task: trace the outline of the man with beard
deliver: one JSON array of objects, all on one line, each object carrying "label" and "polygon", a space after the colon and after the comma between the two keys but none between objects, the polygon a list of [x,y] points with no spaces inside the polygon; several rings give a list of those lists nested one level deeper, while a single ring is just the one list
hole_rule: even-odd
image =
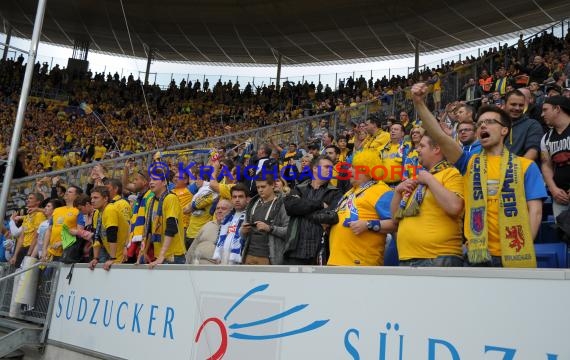
[{"label": "man with beard", "polygon": [[540,141],[543,135],[543,131],[542,127],[538,121],[530,118],[524,114],[525,106],[525,97],[523,93],[518,90],[514,90],[506,94],[505,110],[510,116],[512,123],[512,127],[510,132],[510,136],[506,139],[505,144],[510,151],[516,155],[535,161],[539,159]]}]

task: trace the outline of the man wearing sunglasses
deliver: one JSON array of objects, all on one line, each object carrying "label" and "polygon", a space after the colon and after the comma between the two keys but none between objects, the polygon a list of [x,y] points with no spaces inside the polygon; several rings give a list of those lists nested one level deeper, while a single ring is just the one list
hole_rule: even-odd
[{"label": "man wearing sunglasses", "polygon": [[511,154],[505,146],[505,140],[509,134],[511,126],[511,119],[505,111],[493,106],[485,106],[480,109],[476,117],[476,131],[482,147],[481,154],[467,152],[456,142],[445,134],[427,107],[424,100],[428,91],[426,84],[418,83],[412,87],[412,100],[427,132],[440,146],[447,160],[455,165],[465,177],[465,209],[464,234],[467,239],[468,261],[472,266],[536,267],[533,240],[536,236],[542,218],[542,200],[547,197],[544,182],[537,166],[533,161]]}]

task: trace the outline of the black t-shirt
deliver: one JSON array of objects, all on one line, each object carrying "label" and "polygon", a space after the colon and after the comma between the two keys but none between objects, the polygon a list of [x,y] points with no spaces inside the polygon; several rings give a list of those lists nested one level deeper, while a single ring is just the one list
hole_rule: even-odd
[{"label": "black t-shirt", "polygon": [[560,134],[559,134],[553,129],[544,135],[541,142],[541,150],[549,153],[551,159],[554,172],[554,176],[553,178],[556,186],[566,191],[570,190],[570,126],[567,126],[565,130]]}]

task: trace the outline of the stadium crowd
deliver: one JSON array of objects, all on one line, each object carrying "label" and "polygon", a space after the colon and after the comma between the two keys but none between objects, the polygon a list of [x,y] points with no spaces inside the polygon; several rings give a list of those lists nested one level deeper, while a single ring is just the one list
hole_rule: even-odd
[{"label": "stadium crowd", "polygon": [[[26,255],[49,261],[82,262],[108,270],[116,263],[146,263],[150,267],[170,263],[383,266],[387,243],[397,246],[400,265],[423,266],[480,266],[537,267],[533,243],[543,219],[543,201],[551,194],[554,219],[567,219],[570,196],[570,93],[568,89],[570,34],[560,40],[545,32],[527,43],[521,40],[515,48],[492,49],[480,59],[470,59],[413,74],[407,78],[342,80],[337,91],[309,84],[286,84],[278,91],[272,86],[240,91],[239,84],[173,84],[164,91],[155,86],[141,86],[138,80],[99,75],[69,79],[61,69],[49,73],[36,64],[39,86],[65,89],[71,95],[67,106],[40,99],[28,106],[23,142],[30,152],[19,159],[26,175],[103,159],[114,147],[122,153],[164,148],[168,145],[276,123],[309,114],[355,107],[363,100],[396,101],[395,93],[403,94],[394,113],[384,113],[379,107],[362,120],[347,118],[347,127],[335,134],[328,119],[322,119],[304,144],[267,142],[246,145],[222,144],[211,152],[208,162],[183,169],[176,165],[147,171],[127,161],[121,178],[109,178],[103,165],[94,165],[87,185],[63,184],[58,177],[41,179],[28,195],[25,213],[13,213],[4,233],[5,260],[18,267]],[[2,134],[9,134],[18,92],[16,84],[23,71],[23,59],[0,64]],[[474,67],[478,76],[468,76],[457,99],[446,99],[446,85],[451,77]],[[40,186],[42,182],[52,185],[50,193]],[[155,126],[147,125],[149,112]]]}]

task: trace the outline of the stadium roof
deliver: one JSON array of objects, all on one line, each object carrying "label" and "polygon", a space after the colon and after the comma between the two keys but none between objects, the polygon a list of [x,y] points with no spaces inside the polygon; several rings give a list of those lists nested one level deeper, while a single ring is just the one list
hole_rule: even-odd
[{"label": "stadium roof", "polygon": [[[146,57],[147,46],[156,49],[156,60],[227,64],[276,64],[278,52],[283,55],[283,64],[292,65],[327,62],[338,63],[396,58],[413,53],[415,39],[421,41],[420,50],[428,52],[483,44],[494,38],[563,19],[570,16],[570,0],[428,0],[422,1],[348,0],[283,0],[277,1],[259,0],[48,0],[41,41],[66,46],[73,46],[74,40],[89,41],[91,50],[119,55]],[[31,38],[37,0],[1,0],[0,5],[0,17],[13,28],[13,36]]]}]

